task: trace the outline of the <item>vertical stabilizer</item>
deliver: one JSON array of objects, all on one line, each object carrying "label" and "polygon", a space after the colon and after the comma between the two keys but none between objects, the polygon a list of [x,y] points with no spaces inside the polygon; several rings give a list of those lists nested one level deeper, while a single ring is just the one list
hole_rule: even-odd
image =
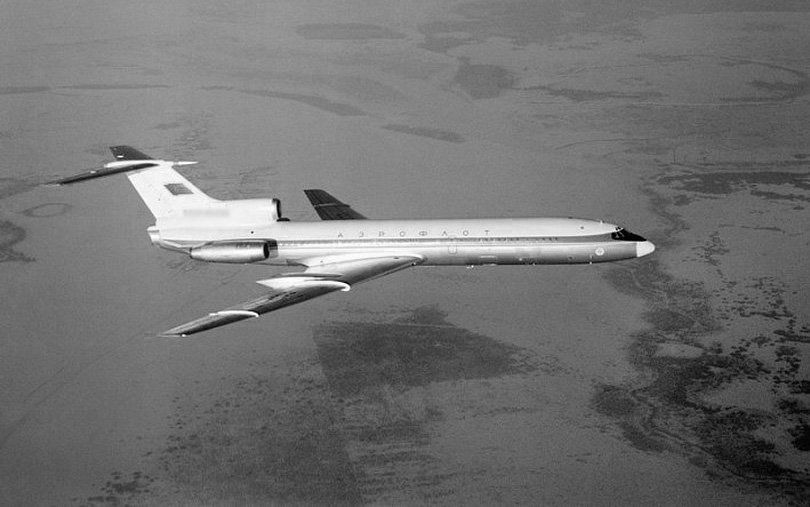
[{"label": "vertical stabilizer", "polygon": [[153,167],[137,170],[127,175],[129,179],[144,202],[156,219],[176,216],[180,214],[184,208],[195,207],[203,207],[207,204],[217,201],[207,195],[172,168],[172,163],[165,161],[155,161],[158,163]]}]

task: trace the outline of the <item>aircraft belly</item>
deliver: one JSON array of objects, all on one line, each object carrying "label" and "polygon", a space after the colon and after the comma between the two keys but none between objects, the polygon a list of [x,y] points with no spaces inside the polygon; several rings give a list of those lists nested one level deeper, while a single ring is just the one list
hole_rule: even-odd
[{"label": "aircraft belly", "polygon": [[279,245],[279,255],[274,261],[295,263],[299,260],[328,255],[373,253],[377,251],[402,255],[417,255],[424,258],[422,265],[510,265],[533,264],[582,264],[614,261],[636,257],[635,242],[566,243],[516,246],[491,244],[468,245],[442,242],[430,244],[414,244],[375,246],[336,243],[328,245],[306,246]]},{"label": "aircraft belly", "polygon": [[635,258],[637,257],[636,242],[611,242],[590,246],[590,252],[591,262],[607,262]]},{"label": "aircraft belly", "polygon": [[541,246],[539,264],[573,264],[606,262],[632,258],[636,258],[635,243],[629,242],[612,242],[608,243],[561,244]]},{"label": "aircraft belly", "polygon": [[518,248],[513,246],[485,244],[483,245],[457,245],[451,248],[446,245],[422,252],[425,257],[424,265],[463,265],[467,266],[482,265],[536,264],[539,256],[539,247]]},{"label": "aircraft belly", "polygon": [[295,264],[308,259],[330,256],[349,255],[367,255],[371,256],[384,254],[387,255],[419,256],[426,249],[421,249],[405,246],[386,246],[382,247],[349,245],[336,243],[322,245],[302,246],[279,245],[279,255],[277,260],[281,260],[287,263]]}]

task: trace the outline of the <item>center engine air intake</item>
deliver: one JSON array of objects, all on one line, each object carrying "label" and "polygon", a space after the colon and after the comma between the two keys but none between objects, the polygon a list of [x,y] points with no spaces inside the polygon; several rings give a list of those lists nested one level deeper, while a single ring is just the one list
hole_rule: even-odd
[{"label": "center engine air intake", "polygon": [[192,259],[210,262],[233,263],[249,263],[262,261],[277,255],[277,245],[275,241],[269,240],[250,240],[246,241],[227,241],[207,243],[190,249],[189,254]]}]

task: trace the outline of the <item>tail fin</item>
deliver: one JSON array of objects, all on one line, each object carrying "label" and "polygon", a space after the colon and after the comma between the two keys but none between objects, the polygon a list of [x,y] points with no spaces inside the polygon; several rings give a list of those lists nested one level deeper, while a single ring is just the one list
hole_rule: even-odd
[{"label": "tail fin", "polygon": [[182,212],[183,208],[194,207],[217,201],[204,193],[197,187],[173,169],[173,165],[186,165],[161,160],[157,162],[156,166],[131,172],[126,175],[144,202],[156,219],[171,217]]},{"label": "tail fin", "polygon": [[105,165],[103,169],[94,170],[52,182],[61,185],[70,184],[119,173],[126,172],[129,179],[144,202],[156,219],[171,217],[179,214],[186,208],[216,202],[172,168],[176,165],[189,165],[197,162],[175,162],[155,159],[129,146],[114,146],[110,148],[116,160]]}]

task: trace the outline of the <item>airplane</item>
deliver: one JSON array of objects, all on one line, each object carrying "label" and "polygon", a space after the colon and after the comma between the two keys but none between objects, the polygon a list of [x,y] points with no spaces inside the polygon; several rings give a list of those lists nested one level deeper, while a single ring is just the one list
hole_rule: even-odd
[{"label": "airplane", "polygon": [[279,199],[218,200],[208,196],[173,168],[197,163],[155,159],[129,146],[112,146],[111,150],[115,159],[101,168],[50,182],[57,185],[68,185],[124,172],[156,220],[147,230],[151,242],[158,247],[187,255],[192,259],[207,262],[295,266],[301,269],[257,281],[269,290],[264,295],[175,327],[161,334],[166,337],[182,337],[240,321],[336,291],[348,291],[355,285],[414,266],[576,264],[587,264],[631,259],[651,254],[655,249],[654,244],[622,227],[596,220],[568,218],[412,219],[368,219],[324,190],[308,189],[304,191],[321,220],[296,222],[283,217]]}]

